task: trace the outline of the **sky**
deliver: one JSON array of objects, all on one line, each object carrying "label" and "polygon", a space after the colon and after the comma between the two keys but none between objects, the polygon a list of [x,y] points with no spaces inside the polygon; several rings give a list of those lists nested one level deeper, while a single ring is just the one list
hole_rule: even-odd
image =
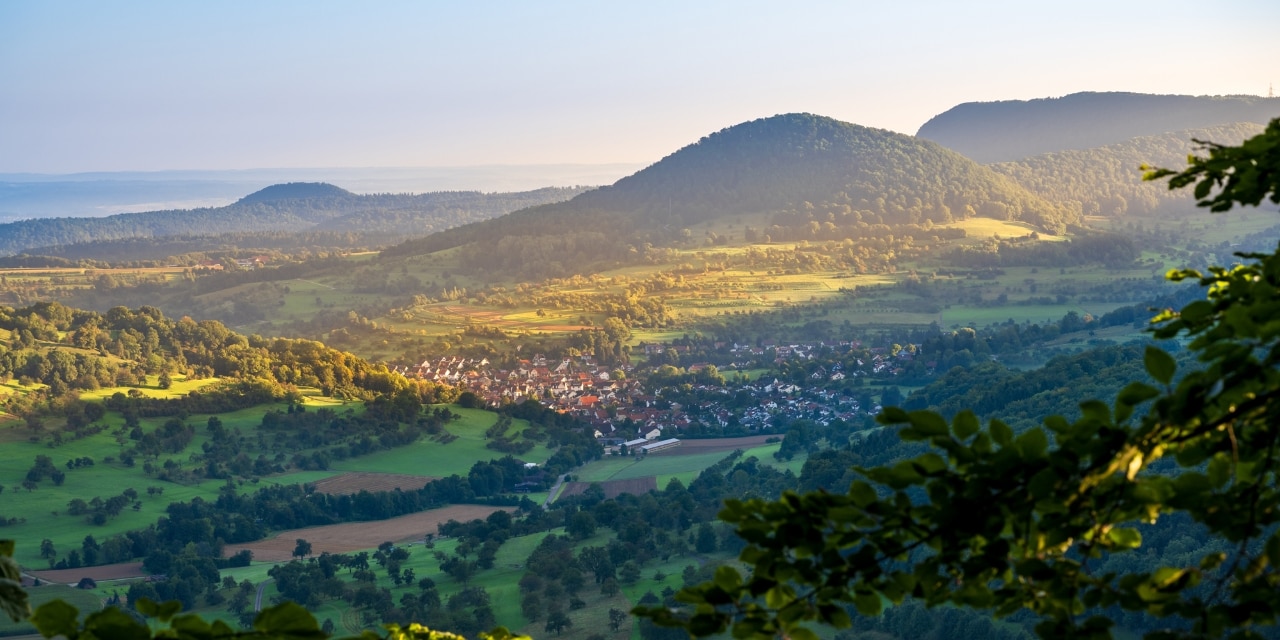
[{"label": "sky", "polygon": [[963,102],[1054,97],[1080,91],[1265,95],[1280,79],[1280,2],[1273,0],[983,2],[820,2],[681,1],[609,2],[403,2],[247,1],[191,2],[4,0],[0,2],[0,172],[67,173],[93,171],[225,170],[286,167],[444,167],[490,165],[652,163],[707,134],[747,120],[790,112],[808,112],[912,135],[931,117]]}]

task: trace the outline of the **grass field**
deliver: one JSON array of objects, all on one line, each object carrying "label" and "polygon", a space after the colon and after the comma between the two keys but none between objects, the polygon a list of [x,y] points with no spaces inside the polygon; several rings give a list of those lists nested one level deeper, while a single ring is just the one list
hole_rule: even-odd
[{"label": "grass field", "polygon": [[[656,477],[658,489],[662,489],[673,479],[678,479],[687,486],[699,473],[730,455],[726,452],[715,452],[686,455],[653,454],[638,460],[630,456],[609,456],[585,465],[573,474],[579,482],[599,482],[648,477]],[[804,462],[803,455],[789,461],[778,462],[772,455],[781,447],[780,442],[744,450],[744,459],[755,456],[761,464],[781,469],[790,469],[797,475]]]},{"label": "grass field", "polygon": [[[18,539],[17,559],[26,566],[45,569],[49,562],[39,557],[39,540],[50,538],[61,559],[79,546],[87,534],[98,539],[153,524],[171,502],[201,498],[213,501],[227,482],[213,479],[188,485],[162,481],[146,473],[141,459],[131,468],[121,462],[121,454],[134,443],[121,432],[123,418],[109,411],[103,432],[52,447],[46,434],[32,434],[22,422],[8,421],[0,425],[0,517],[18,520],[2,530],[4,537]],[[501,458],[502,453],[484,448],[484,433],[498,417],[490,412],[450,407],[464,418],[445,427],[458,438],[446,446],[429,440],[359,458],[343,460],[328,471],[293,472],[239,483],[239,491],[252,491],[256,484],[287,484],[312,482],[348,471],[437,476],[456,474],[466,475],[475,460]],[[68,515],[68,504],[74,499],[111,498],[131,488],[139,494],[137,510],[129,506],[102,525],[91,525],[85,516]],[[210,438],[204,426],[208,416],[194,414],[186,421],[195,427],[195,437],[184,451],[159,457],[154,463],[158,467],[171,460],[184,468],[200,464],[189,459]],[[20,485],[37,456],[49,456],[54,466],[64,471],[67,477],[60,487],[47,478],[29,492]],[[271,406],[260,406],[219,415],[224,427],[253,433]],[[177,380],[171,389],[145,388],[144,393],[156,396],[174,396],[211,382]],[[523,458],[536,462],[545,461],[551,453],[540,444]],[[95,465],[68,470],[66,461],[86,457],[94,459]],[[166,418],[141,419],[143,431],[156,430]],[[86,396],[90,401],[113,394],[117,389],[105,389]],[[529,428],[526,421],[514,421],[513,432]],[[325,398],[311,398],[316,405],[334,402]],[[147,493],[151,487],[162,490],[158,496]]]},{"label": "grass field", "polygon": [[[332,465],[336,471],[369,471],[433,476],[466,475],[475,461],[501,458],[507,454],[486,448],[485,430],[492,426],[497,414],[480,410],[450,407],[451,411],[462,416],[461,420],[449,423],[444,429],[459,438],[445,445],[431,440],[423,440],[408,446],[377,452],[360,458],[341,461]],[[525,461],[541,463],[548,459],[552,453],[540,443],[520,458]],[[528,429],[528,421],[514,419],[512,430]]]}]

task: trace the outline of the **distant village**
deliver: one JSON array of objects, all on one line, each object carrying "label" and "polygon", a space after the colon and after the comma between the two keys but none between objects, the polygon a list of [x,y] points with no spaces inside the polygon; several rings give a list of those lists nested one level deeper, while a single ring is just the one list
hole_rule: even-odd
[{"label": "distant village", "polygon": [[[578,417],[592,426],[597,439],[608,448],[656,445],[688,433],[725,432],[753,433],[802,418],[826,425],[837,419],[854,424],[880,411],[880,405],[866,406],[845,392],[825,390],[826,383],[864,376],[890,378],[915,357],[915,348],[892,354],[886,349],[863,350],[866,356],[828,365],[811,366],[817,352],[834,348],[848,352],[859,348],[857,342],[830,346],[823,343],[729,347],[734,359],[727,372],[760,364],[767,353],[773,355],[775,366],[789,361],[808,365],[805,378],[813,384],[798,384],[765,374],[753,380],[732,377],[721,384],[691,383],[690,390],[699,400],[691,407],[666,399],[662,389],[648,389],[632,365],[606,368],[587,355],[556,360],[536,355],[509,369],[496,368],[486,359],[447,357],[426,360],[417,365],[396,367],[397,372],[470,391],[490,406],[534,400],[549,408]],[[680,345],[648,344],[642,347],[647,357],[658,356],[668,349],[688,350]],[[685,369],[694,375],[712,364],[695,362]],[[750,401],[742,404],[742,392],[750,395]]]}]

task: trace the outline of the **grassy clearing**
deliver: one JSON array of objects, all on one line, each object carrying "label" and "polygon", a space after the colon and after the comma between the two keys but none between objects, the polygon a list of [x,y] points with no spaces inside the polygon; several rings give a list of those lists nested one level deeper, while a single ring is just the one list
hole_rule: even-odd
[{"label": "grassy clearing", "polygon": [[[638,460],[630,456],[609,456],[583,466],[574,474],[579,482],[599,482],[650,477],[656,478],[658,488],[662,490],[671,479],[678,479],[687,486],[702,471],[729,456],[727,451],[685,455],[672,455],[654,454]],[[797,474],[804,461],[803,455],[790,461],[779,462],[772,456],[780,447],[781,443],[774,443],[744,450],[744,459],[755,456],[761,464],[782,469],[790,469]]]},{"label": "grassy clearing", "polygon": [[1123,303],[1089,303],[1087,307],[1079,304],[1047,305],[1023,305],[985,308],[981,307],[955,307],[943,311],[941,325],[946,328],[957,326],[981,326],[1013,320],[1018,323],[1026,322],[1048,324],[1056,322],[1069,312],[1075,311],[1081,315],[1090,314],[1097,317],[1115,309],[1127,305]]},{"label": "grassy clearing", "polygon": [[[485,447],[487,441],[483,433],[496,421],[496,415],[490,412],[450,406],[450,410],[463,418],[445,426],[446,430],[458,439],[445,445],[431,440],[423,440],[407,446],[378,452],[360,458],[341,461],[332,465],[336,471],[366,471],[437,476],[466,475],[475,461],[502,458],[505,454]],[[519,458],[531,462],[542,462],[548,459],[552,452],[540,444]],[[523,430],[529,427],[527,420],[514,420],[513,430]]]},{"label": "grassy clearing", "polygon": [[943,225],[943,227],[964,229],[970,238],[984,239],[993,237],[1012,238],[1027,236],[1034,232],[1038,234],[1042,241],[1066,241],[1066,236],[1055,236],[1044,233],[1031,224],[1015,221],[1006,221],[980,217],[976,217]]},{"label": "grassy clearing", "polygon": [[[158,481],[145,475],[140,464],[132,469],[118,462],[106,463],[104,457],[119,453],[121,445],[107,432],[51,448],[42,442],[33,443],[24,438],[12,436],[27,433],[26,428],[11,427],[0,457],[0,480],[4,485],[2,516],[12,518],[25,518],[25,522],[5,527],[3,535],[23,541],[17,551],[18,561],[30,567],[44,567],[48,564],[38,556],[39,541],[44,538],[52,539],[61,558],[72,549],[78,549],[84,537],[89,534],[100,540],[110,535],[147,526],[160,517],[170,502],[198,497],[213,500],[224,481],[214,480],[192,485],[181,485]],[[77,497],[88,501],[94,497],[108,498],[121,494],[127,487],[138,491],[141,507],[137,510],[128,508],[102,526],[93,526],[82,516],[70,516],[66,512],[68,502]],[[33,491],[24,490],[19,484],[38,455],[49,455],[56,466],[66,472],[66,480],[61,487],[46,479]],[[96,461],[95,466],[69,470],[63,465],[68,459],[90,457]],[[152,486],[163,488],[163,494],[156,496],[147,495],[147,488]],[[154,429],[159,421],[143,420],[144,430]],[[172,456],[186,461],[186,453]]]}]

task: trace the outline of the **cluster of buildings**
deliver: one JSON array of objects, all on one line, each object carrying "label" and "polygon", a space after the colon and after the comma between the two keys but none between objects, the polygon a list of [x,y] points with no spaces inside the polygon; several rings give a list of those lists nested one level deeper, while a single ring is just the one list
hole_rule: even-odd
[{"label": "cluster of buildings", "polygon": [[[749,433],[772,428],[783,428],[792,421],[803,419],[826,425],[837,419],[854,424],[881,410],[866,393],[856,396],[828,388],[845,386],[828,384],[862,376],[891,377],[911,355],[876,349],[862,351],[861,356],[819,365],[807,365],[803,381],[764,375],[750,381],[729,376],[723,384],[692,384],[677,393],[662,389],[648,389],[643,382],[631,376],[632,367],[611,368],[598,365],[590,356],[552,360],[538,355],[508,369],[494,367],[488,360],[453,356],[426,360],[417,365],[397,367],[399,373],[461,388],[472,392],[490,406],[534,400],[549,408],[576,416],[591,426],[601,443],[613,447],[624,444],[634,450],[643,443],[659,443],[687,433]],[[828,345],[795,344],[754,346],[734,345],[729,349],[735,361],[729,367],[746,368],[763,364],[780,364],[789,360],[801,365],[814,359],[817,352]],[[652,356],[674,347],[646,345],[646,353]],[[686,370],[696,373],[707,364],[691,364]],[[844,344],[844,351],[860,348],[854,344]]]}]

